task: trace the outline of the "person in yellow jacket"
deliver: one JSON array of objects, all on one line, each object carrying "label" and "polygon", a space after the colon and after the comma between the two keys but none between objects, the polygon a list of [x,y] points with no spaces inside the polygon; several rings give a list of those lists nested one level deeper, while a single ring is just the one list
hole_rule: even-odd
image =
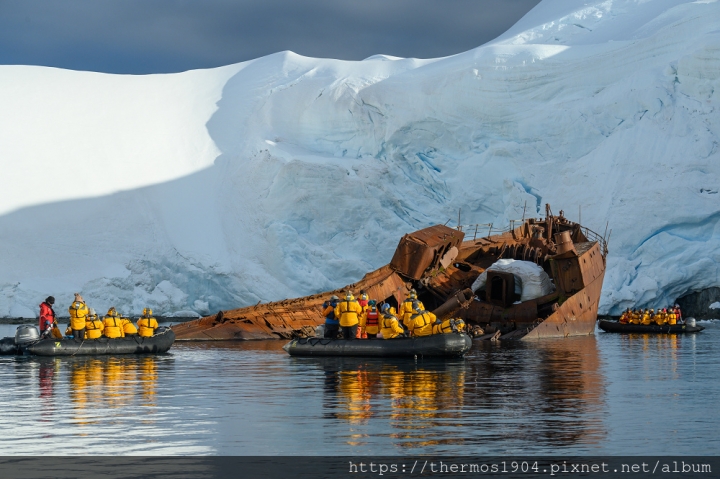
[{"label": "person in yellow jacket", "polygon": [[115,338],[124,337],[124,331],[122,326],[122,322],[115,308],[111,307],[108,311],[104,319],[103,324],[104,326],[103,335],[109,338]]},{"label": "person in yellow jacket", "polygon": [[102,336],[104,327],[103,322],[99,320],[95,310],[93,308],[89,308],[89,314],[86,320],[85,333],[85,339],[97,339]]},{"label": "person in yellow jacket", "polygon": [[75,298],[68,310],[70,315],[70,326],[72,330],[73,337],[76,339],[84,339],[85,333],[86,319],[89,313],[88,307],[79,293],[75,293]]},{"label": "person in yellow jacket", "polygon": [[398,318],[395,315],[392,307],[391,307],[386,303],[381,307],[382,315],[380,324],[381,328],[380,333],[384,339],[392,339],[404,334],[404,329],[400,326]]},{"label": "person in yellow jacket", "polygon": [[142,337],[150,337],[154,335],[157,328],[158,328],[158,324],[156,320],[153,316],[153,311],[149,308],[143,308],[143,314],[137,322],[138,334]]},{"label": "person in yellow jacket", "polygon": [[417,294],[415,290],[411,289],[407,297],[399,307],[398,315],[402,321],[402,322],[408,329],[410,323],[411,317],[420,309],[424,310],[424,306],[422,302],[417,299]]},{"label": "person in yellow jacket", "polygon": [[134,324],[131,322],[129,318],[120,316],[120,319],[122,324],[124,335],[125,336],[133,336],[138,334],[138,331]]},{"label": "person in yellow jacket", "polygon": [[631,324],[640,324],[641,320],[641,312],[638,310],[633,310],[630,321]]},{"label": "person in yellow jacket", "polygon": [[465,329],[465,322],[461,319],[455,319],[451,318],[438,323],[433,324],[432,329],[432,334],[446,334],[454,332],[463,332]]},{"label": "person in yellow jacket", "polygon": [[412,301],[410,308],[410,314],[407,313],[407,306],[405,306],[405,311],[403,314],[403,325],[406,330],[410,331],[414,327],[413,324],[414,318],[420,311],[424,311],[424,307],[421,302],[416,299]]},{"label": "person in yellow jacket", "polygon": [[648,310],[646,309],[642,316],[641,323],[643,325],[649,325],[653,323],[654,314],[654,310],[652,309]]},{"label": "person in yellow jacket", "polygon": [[369,305],[370,301],[368,294],[364,290],[360,290],[360,296],[357,303],[362,307],[362,312],[356,333],[356,339],[367,339],[367,333],[365,330],[365,326],[363,321],[362,316],[366,314],[370,307]]},{"label": "person in yellow jacket", "polygon": [[658,312],[655,316],[655,322],[656,324],[661,326],[666,324],[667,322],[667,314],[665,309],[662,309],[658,311]]},{"label": "person in yellow jacket", "polygon": [[344,300],[339,303],[335,309],[335,315],[338,319],[343,334],[343,338],[347,340],[355,339],[359,322],[359,317],[362,312],[362,308],[352,294],[352,292],[348,292]]},{"label": "person in yellow jacket", "polygon": [[670,325],[676,325],[677,323],[677,317],[673,309],[669,307],[667,315],[667,324]]},{"label": "person in yellow jacket", "polygon": [[431,312],[420,309],[417,313],[412,316],[408,326],[409,331],[413,337],[420,337],[432,335],[433,331],[433,324],[435,324],[437,320],[436,316]]}]

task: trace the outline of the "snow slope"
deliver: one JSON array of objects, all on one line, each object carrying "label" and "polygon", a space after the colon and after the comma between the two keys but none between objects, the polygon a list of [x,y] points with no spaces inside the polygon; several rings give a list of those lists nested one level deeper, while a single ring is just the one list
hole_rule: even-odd
[{"label": "snow slope", "polygon": [[689,291],[720,285],[720,164],[718,155],[720,64],[720,3],[712,1],[645,0],[543,1],[500,38],[473,50],[442,59],[420,60],[377,55],[360,62],[305,58],[287,51],[224,68],[168,75],[124,76],[20,66],[0,66],[0,254],[0,316],[34,316],[40,300],[52,293],[63,306],[77,290],[99,311],[113,305],[135,315],[147,304],[163,314],[211,313],[216,310],[323,291],[357,280],[366,271],[388,262],[401,234],[462,215],[462,222],[504,224],[521,216],[525,203],[540,216],[546,202],[570,217],[582,206],[582,224],[603,233],[607,221],[612,232],[601,312],[615,312],[631,305],[662,305]]}]

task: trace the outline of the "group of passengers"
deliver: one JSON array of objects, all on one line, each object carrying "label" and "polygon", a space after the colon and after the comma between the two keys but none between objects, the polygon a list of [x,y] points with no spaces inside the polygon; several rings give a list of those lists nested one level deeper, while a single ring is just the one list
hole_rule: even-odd
[{"label": "group of passengers", "polygon": [[[99,319],[94,309],[88,307],[80,294],[76,292],[74,300],[68,309],[70,317],[70,324],[65,332],[66,336],[71,336],[76,339],[87,340],[97,339],[101,337],[117,338],[137,335],[143,337],[150,337],[154,335],[158,325],[157,321],[152,315],[152,310],[148,308],[143,309],[143,314],[138,320],[136,325],[128,318],[119,314],[115,307],[111,307],[103,319]],[[53,308],[55,300],[54,296],[49,296],[40,306],[40,313],[39,324],[41,337],[47,337],[62,338]]]},{"label": "group of passengers", "polygon": [[341,331],[344,339],[376,338],[391,339],[399,337],[418,337],[462,331],[466,328],[463,319],[447,319],[440,322],[433,313],[425,310],[423,303],[417,298],[417,292],[412,289],[397,311],[395,307],[387,303],[378,304],[376,300],[369,298],[365,291],[361,291],[357,300],[351,291],[347,292],[345,299],[341,301],[335,294],[323,304],[323,315],[325,316],[324,333],[325,338],[336,339]]},{"label": "group of passengers", "polygon": [[643,309],[632,310],[629,308],[623,312],[619,320],[620,323],[625,324],[652,325],[674,325],[682,323],[682,315],[679,305],[675,303],[674,307],[659,308],[657,312],[653,309]]}]

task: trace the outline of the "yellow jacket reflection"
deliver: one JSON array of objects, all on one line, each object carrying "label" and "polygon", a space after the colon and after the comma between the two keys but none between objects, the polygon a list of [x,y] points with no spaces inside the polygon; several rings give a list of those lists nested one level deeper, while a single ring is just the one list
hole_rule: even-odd
[{"label": "yellow jacket reflection", "polygon": [[338,417],[353,422],[360,422],[365,420],[372,415],[370,402],[371,394],[369,389],[370,385],[371,373],[361,369],[352,371],[339,371],[339,379],[338,392],[344,403],[345,411],[338,414]]},{"label": "yellow jacket reflection", "polygon": [[73,417],[80,425],[94,424],[98,424],[100,416],[97,406],[102,402],[104,389],[102,385],[104,373],[104,361],[97,359],[84,359],[86,360],[71,363],[70,368],[70,385],[69,392],[73,410]]},{"label": "yellow jacket reflection", "polygon": [[[124,423],[127,419],[127,408],[138,406],[144,408],[156,406],[156,392],[158,378],[156,356],[136,356],[114,357],[105,356],[101,359],[79,358],[69,364],[69,378],[70,383],[69,394],[72,406],[74,419],[82,424],[97,424],[113,417]],[[152,411],[147,410],[142,413],[142,421],[147,420]]]},{"label": "yellow jacket reflection", "polygon": [[157,382],[157,374],[156,359],[148,356],[144,356],[140,359],[139,370],[139,376],[138,378],[142,385],[142,395],[143,397],[142,406],[155,406],[155,401],[154,403],[156,392],[155,385]]}]

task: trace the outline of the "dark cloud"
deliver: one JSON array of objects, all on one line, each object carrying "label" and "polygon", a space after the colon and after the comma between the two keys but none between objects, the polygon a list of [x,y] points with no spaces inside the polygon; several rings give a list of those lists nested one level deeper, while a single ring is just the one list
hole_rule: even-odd
[{"label": "dark cloud", "polygon": [[219,66],[244,61],[287,49],[306,56],[357,60],[380,53],[404,57],[432,58],[454,54],[476,47],[500,35],[540,0],[174,0],[129,0],[119,1],[81,0],[47,1],[33,0],[0,0],[0,64],[26,64],[115,73],[161,73]]}]

